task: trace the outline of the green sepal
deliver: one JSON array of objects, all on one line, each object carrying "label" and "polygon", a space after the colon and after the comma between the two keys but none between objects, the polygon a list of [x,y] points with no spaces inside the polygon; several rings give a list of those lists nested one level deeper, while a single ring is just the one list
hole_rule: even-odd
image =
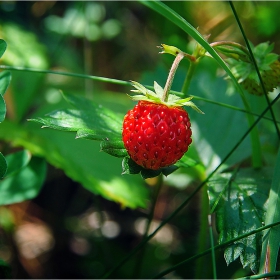
[{"label": "green sepal", "polygon": [[148,89],[144,86],[137,82],[133,81],[131,81],[132,85],[137,89],[135,90],[131,90],[131,91],[136,93],[140,93],[142,94],[133,95],[129,95],[133,101],[139,101],[141,100],[165,105],[169,107],[186,106],[190,107],[199,113],[204,114],[194,103],[190,101],[193,97],[190,97],[182,99],[179,97],[173,94],[169,94],[168,99],[168,101],[163,101],[163,94],[164,90],[155,80],[154,82],[154,86],[155,92],[152,91]]},{"label": "green sepal", "polygon": [[105,152],[113,156],[118,157],[120,158],[125,157],[128,155],[127,151],[124,146],[122,139],[110,139],[108,138],[106,139],[100,143],[100,145],[101,151]]},{"label": "green sepal", "polygon": [[161,173],[166,176],[168,176],[179,168],[175,165],[173,165],[156,170],[146,169],[134,162],[131,158],[127,156],[123,159],[122,164],[123,171],[122,174],[129,174],[133,175],[138,174],[140,173],[143,179],[151,178],[159,176]]}]

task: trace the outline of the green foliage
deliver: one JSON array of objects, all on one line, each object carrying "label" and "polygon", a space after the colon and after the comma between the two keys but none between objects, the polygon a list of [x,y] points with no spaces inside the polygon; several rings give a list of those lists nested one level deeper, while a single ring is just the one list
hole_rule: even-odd
[{"label": "green foliage", "polygon": [[[10,175],[14,172],[13,176],[7,176],[1,181],[0,196],[0,205],[4,205],[16,203],[31,199],[37,196],[42,186],[45,179],[46,173],[46,163],[44,159],[34,157],[33,156],[28,165],[22,167],[15,163],[16,160],[20,161],[22,158],[22,154],[15,154],[17,155],[7,156],[7,162],[11,162],[11,174],[9,171],[9,166],[8,169],[7,175]],[[18,169],[17,173],[15,169]]]},{"label": "green foliage", "polygon": [[[269,190],[271,183],[271,176],[272,172],[270,168],[260,170],[249,169],[241,169],[236,172],[228,172],[215,175],[208,183],[208,188],[211,212],[216,212],[217,216],[217,229],[219,233],[219,242],[223,243],[262,226],[264,219]],[[259,256],[262,238],[262,234],[255,234],[240,240],[229,246],[225,251],[225,258],[228,264],[240,257],[243,267],[249,266],[252,270],[256,272],[259,266]]]},{"label": "green foliage", "polygon": [[[66,229],[71,237],[64,242],[75,253],[82,270],[82,278],[101,278],[103,273],[121,278],[134,276],[148,278],[157,274],[171,278],[194,277],[201,271],[204,278],[233,278],[244,276],[250,270],[261,273],[255,277],[275,276],[279,245],[279,227],[270,226],[279,222],[279,159],[275,155],[279,145],[275,130],[279,117],[279,104],[273,103],[275,117],[268,115],[256,127],[254,120],[268,106],[263,98],[246,97],[239,84],[249,76],[258,81],[257,74],[245,47],[223,41],[222,44],[208,43],[213,37],[203,36],[195,26],[200,17],[199,26],[214,18],[216,8],[227,19],[232,19],[230,9],[223,10],[226,4],[204,4],[181,2],[140,1],[143,6],[138,3],[114,3],[114,8],[106,10],[109,3],[42,4],[41,9],[35,9],[37,2],[28,7],[34,12],[46,9],[36,38],[35,32],[27,31],[29,23],[23,28],[13,23],[1,23],[0,34],[8,43],[0,39],[0,57],[6,52],[1,67],[13,71],[13,80],[4,101],[4,95],[11,82],[11,72],[4,71],[0,73],[0,198],[0,224],[4,232],[15,235],[18,226],[14,220],[12,204],[39,197],[35,204],[47,205],[48,215],[52,215],[53,200],[59,205],[59,217],[55,217],[55,235]],[[191,122],[193,142],[188,152],[173,166],[154,171],[142,168],[129,158],[122,141],[122,123],[124,114],[135,104],[122,93],[130,90],[131,83],[123,80],[138,79],[146,86],[133,82],[137,90],[153,98],[157,98],[151,90],[153,82],[156,94],[163,95],[163,89],[154,80],[164,84],[171,61],[171,55],[156,56],[155,41],[174,45],[185,51],[187,36],[192,37],[200,50],[201,58],[192,72],[193,78],[187,87],[182,86],[190,66],[186,60],[181,62],[173,83],[177,96],[193,98],[205,112],[203,116],[187,108]],[[259,42],[258,34],[277,35],[277,10],[264,5],[262,9],[251,6],[243,20],[258,19],[256,34],[249,32],[251,41],[261,43],[252,49],[260,71],[270,71],[269,65],[278,60],[278,55],[271,53],[274,44]],[[80,185],[90,192],[68,190],[75,199],[71,200],[65,195],[63,182],[51,172],[47,175],[47,163],[65,173],[75,187]],[[112,223],[116,215],[124,226],[119,239],[106,240],[104,225]],[[210,214],[215,214],[219,245],[208,244],[207,217],[210,203]],[[148,217],[146,228],[142,229],[143,239],[139,244],[138,218]],[[135,26],[145,23],[143,35],[126,25],[127,18]],[[9,277],[8,265],[0,260],[0,276]],[[119,211],[115,205],[98,196],[132,209],[151,207],[147,209]],[[218,24],[222,36],[234,37],[238,32],[227,33],[231,28],[223,30],[223,25]],[[221,67],[236,87],[230,88],[220,73]],[[90,248],[94,243],[94,254],[78,252],[83,247]],[[194,197],[203,187],[208,188],[209,202],[205,191],[199,199]],[[242,137],[254,126],[250,140]],[[52,15],[53,6],[61,5],[56,16]],[[166,239],[171,236],[171,243],[159,243],[162,236]],[[226,262],[220,257],[219,248],[225,248],[224,255]],[[242,262],[243,270],[237,270],[237,258]],[[189,53],[196,49],[191,42],[187,47]],[[205,255],[212,251],[212,265]],[[275,98],[276,91],[269,96],[269,102]],[[156,206],[159,186],[163,186]],[[122,244],[128,235],[131,243]],[[96,77],[80,73],[98,73]],[[63,200],[67,205],[67,211],[63,212]],[[225,61],[219,53],[232,59]],[[88,206],[88,212],[77,213]],[[97,222],[92,218],[99,215],[101,219]],[[43,127],[52,129],[38,129],[38,122]],[[196,264],[190,262],[203,256]],[[186,210],[182,211],[189,202],[193,202]],[[38,197],[44,184],[44,194]],[[127,226],[127,216],[133,221]],[[66,93],[62,99],[59,89]],[[24,149],[14,152],[14,147]],[[101,75],[123,79],[106,78]],[[136,57],[141,63],[134,63]],[[108,93],[109,87],[115,93]],[[195,8],[195,16],[190,14]],[[202,263],[207,265],[201,270]],[[47,70],[50,64],[53,70]]]}]

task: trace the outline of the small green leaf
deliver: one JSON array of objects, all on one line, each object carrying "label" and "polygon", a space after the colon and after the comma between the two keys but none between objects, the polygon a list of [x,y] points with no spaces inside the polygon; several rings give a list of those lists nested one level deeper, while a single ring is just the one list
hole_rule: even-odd
[{"label": "small green leaf", "polygon": [[174,165],[166,167],[156,170],[146,169],[134,162],[131,158],[127,156],[123,159],[122,164],[123,170],[122,174],[138,174],[140,173],[143,179],[151,178],[159,176],[161,173],[166,176],[170,175],[172,173],[178,169],[178,167]]},{"label": "small green leaf", "polygon": [[7,47],[7,43],[2,39],[0,39],[0,59],[4,53],[5,52]]},{"label": "small green leaf", "polygon": [[41,158],[33,157],[30,161],[28,165],[23,168],[13,176],[9,176],[0,182],[0,205],[5,205],[12,204],[24,201],[36,197],[40,190],[42,186],[45,179],[46,173],[46,164],[45,160]]},{"label": "small green leaf", "polygon": [[174,164],[178,167],[190,167],[194,166],[198,164],[199,163],[188,156],[187,157],[186,152],[183,157],[178,161]]},{"label": "small green leaf", "polygon": [[0,73],[0,95],[4,95],[10,83],[11,79],[11,73],[7,71],[4,71]]},{"label": "small green leaf", "polygon": [[[215,210],[217,217],[217,229],[219,233],[219,243],[223,243],[241,235],[252,231],[263,225],[264,218],[269,189],[271,181],[272,170],[264,167],[261,171],[249,168],[240,170],[236,173],[226,173],[218,174],[211,179],[208,184],[208,191],[211,210]],[[225,257],[227,264],[232,262],[239,257],[244,268],[249,266],[252,271],[257,271],[259,264],[259,255],[261,246],[262,238],[261,234],[254,234],[242,239],[227,247],[225,251]]]},{"label": "small green leaf", "polygon": [[6,114],[6,104],[4,99],[2,95],[0,93],[0,123],[4,121]]},{"label": "small green leaf", "polygon": [[122,140],[112,140],[108,138],[106,140],[101,142],[100,147],[101,147],[101,151],[103,151],[113,156],[118,157],[126,157],[128,154],[126,149],[125,148]]},{"label": "small green leaf", "polygon": [[0,153],[0,179],[2,179],[5,175],[7,171],[7,162],[5,158],[1,152]]},{"label": "small green leaf", "polygon": [[5,179],[6,178],[13,175],[24,167],[28,164],[31,158],[31,155],[29,151],[25,150],[17,152],[7,155],[6,158],[7,163],[8,167],[7,172],[5,175]]}]

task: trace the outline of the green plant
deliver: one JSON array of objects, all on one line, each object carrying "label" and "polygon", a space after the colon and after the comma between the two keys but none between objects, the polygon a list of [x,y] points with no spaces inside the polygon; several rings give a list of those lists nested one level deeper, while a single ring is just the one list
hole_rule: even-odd
[{"label": "green plant", "polygon": [[[191,261],[196,260],[197,269],[191,277],[221,277],[218,264],[219,249],[223,249],[226,263],[230,264],[239,258],[244,269],[241,276],[253,273],[255,278],[278,275],[277,266],[279,243],[279,173],[280,155],[274,156],[279,149],[279,118],[276,108],[279,95],[268,93],[279,85],[279,78],[274,72],[274,65],[278,65],[278,55],[272,53],[272,45],[263,43],[255,47],[249,43],[233,4],[230,1],[230,7],[245,39],[246,46],[230,41],[210,42],[212,36],[204,36],[188,22],[167,5],[157,1],[141,1],[139,2],[178,27],[193,40],[191,50],[182,51],[176,47],[162,44],[163,54],[167,57],[175,56],[176,70],[172,66],[164,90],[155,81],[153,93],[152,86],[138,83],[114,79],[41,69],[20,68],[1,65],[3,69],[28,72],[32,75],[36,73],[51,74],[76,77],[123,86],[128,90],[133,86],[145,96],[135,95],[136,100],[148,98],[153,100],[153,104],[173,101],[172,105],[190,106],[201,112],[190,100],[198,101],[205,115],[189,112],[193,130],[193,142],[186,154],[181,155],[166,166],[153,170],[137,164],[137,160],[129,157],[129,147],[124,145],[122,138],[123,120],[125,114],[133,103],[124,95],[108,95],[112,103],[99,94],[92,100],[81,95],[68,93],[69,89],[62,91],[63,100],[49,113],[50,105],[28,116],[29,121],[24,128],[8,119],[2,123],[0,129],[2,140],[27,149],[5,158],[1,155],[1,175],[17,176],[12,179],[31,183],[26,188],[31,191],[21,193],[20,200],[13,200],[13,195],[20,194],[5,177],[0,185],[13,191],[2,197],[2,204],[10,204],[34,197],[39,191],[45,176],[45,161],[33,156],[42,156],[53,166],[63,169],[68,176],[96,195],[121,204],[123,208],[147,208],[147,201],[151,203],[147,223],[141,240],[127,255],[115,253],[116,259],[100,277],[108,278],[114,276],[130,277],[133,275],[140,278],[144,260],[148,257],[144,250],[149,250],[148,242],[167,225],[175,219],[200,191],[200,227],[197,252],[166,264],[158,269],[148,270],[145,276],[159,278],[181,269]],[[185,198],[154,228],[152,227],[158,195],[164,186],[180,185],[181,181],[192,182],[193,187]],[[226,95],[227,85],[224,79],[215,75],[216,70],[221,68],[225,71],[227,80],[231,83],[233,95]],[[250,96],[243,82],[253,79],[259,96]],[[185,57],[188,62],[187,72],[182,70],[184,77],[178,83],[179,70],[175,73],[179,63]],[[203,275],[203,257],[211,253],[212,268]],[[129,271],[127,263],[133,258],[137,257],[133,271]],[[7,88],[7,72],[3,72],[2,87]],[[276,144],[270,146],[262,137],[273,138]],[[1,114],[5,117],[5,104],[2,97]],[[147,181],[153,188],[143,184],[143,179],[153,178]],[[77,140],[66,132],[75,132]],[[32,173],[36,178],[32,180],[26,175]],[[38,129],[38,122],[44,128],[59,130]],[[212,222],[214,215],[217,233]],[[7,163],[14,167],[7,171]],[[100,156],[99,150],[107,153]],[[171,89],[172,81],[176,90]],[[267,122],[260,127],[261,121]],[[150,198],[153,189],[154,198]],[[265,149],[272,149],[271,154]],[[216,236],[219,244],[215,245]],[[117,103],[121,109],[117,111]],[[140,174],[141,176],[126,176]]]}]

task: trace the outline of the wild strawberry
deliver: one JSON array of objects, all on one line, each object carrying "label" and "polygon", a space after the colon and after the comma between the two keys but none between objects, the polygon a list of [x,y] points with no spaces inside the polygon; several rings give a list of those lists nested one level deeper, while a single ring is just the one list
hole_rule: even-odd
[{"label": "wild strawberry", "polygon": [[187,112],[181,107],[184,105],[190,106],[201,112],[190,100],[192,98],[181,99],[174,95],[170,95],[170,101],[164,102],[161,98],[164,90],[155,82],[155,92],[150,91],[139,83],[133,82],[133,86],[137,89],[133,91],[144,94],[132,97],[136,100],[140,100],[137,105],[126,114],[124,118],[122,134],[124,145],[133,161],[144,168],[156,170],[174,164],[184,155],[192,141],[191,136],[192,134],[190,121]]}]

